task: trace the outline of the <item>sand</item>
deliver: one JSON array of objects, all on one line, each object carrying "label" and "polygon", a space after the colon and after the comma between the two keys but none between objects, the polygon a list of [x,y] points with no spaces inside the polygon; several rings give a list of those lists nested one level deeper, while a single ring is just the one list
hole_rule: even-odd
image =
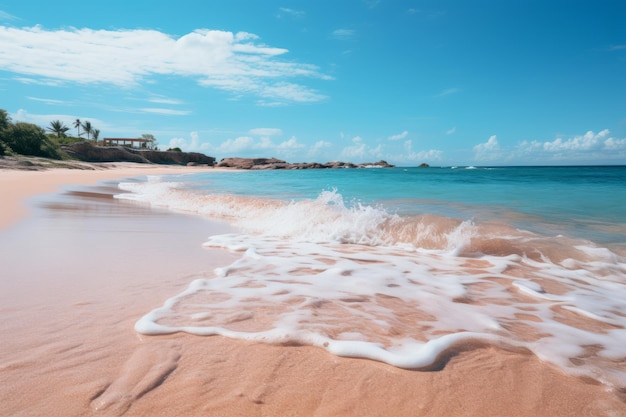
[{"label": "sand", "polygon": [[164,336],[141,336],[132,329],[138,318],[184,288],[201,270],[209,277],[214,267],[229,264],[235,256],[227,252],[201,248],[207,236],[229,230],[228,226],[203,219],[159,211],[110,199],[106,186],[86,199],[65,195],[34,197],[38,194],[54,192],[63,184],[84,184],[150,173],[195,172],[199,169],[125,165],[121,167],[89,171],[53,170],[34,172],[0,171],[0,190],[3,206],[0,217],[0,376],[0,416],[415,416],[626,416],[624,393],[610,392],[594,381],[574,378],[524,352],[509,352],[493,347],[482,347],[455,353],[437,371],[423,372],[398,369],[381,363],[360,359],[338,358],[321,349],[304,346],[276,346],[233,340],[221,337],[200,337],[183,334]]}]

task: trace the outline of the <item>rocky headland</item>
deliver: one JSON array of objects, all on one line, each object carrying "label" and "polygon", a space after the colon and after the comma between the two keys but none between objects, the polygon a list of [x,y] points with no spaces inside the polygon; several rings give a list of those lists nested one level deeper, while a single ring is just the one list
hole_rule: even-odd
[{"label": "rocky headland", "polygon": [[87,162],[124,162],[147,163],[171,165],[204,165],[213,166],[215,162],[215,158],[200,153],[192,152],[164,151],[145,149],[139,149],[121,146],[95,146],[88,142],[80,142],[70,145],[62,146],[62,150],[71,157],[80,161]]},{"label": "rocky headland", "polygon": [[235,157],[225,158],[216,163],[216,158],[198,152],[164,151],[134,148],[122,146],[96,146],[88,142],[80,142],[61,146],[62,151],[72,159],[59,160],[40,157],[25,156],[17,155],[0,157],[0,169],[34,170],[54,168],[89,169],[95,169],[100,164],[107,165],[107,163],[132,163],[166,165],[200,166],[249,170],[280,170],[325,169],[354,168],[386,168],[395,166],[383,160],[357,164],[349,162],[335,161],[323,163],[313,162],[304,162],[292,163],[276,158],[247,158]]}]

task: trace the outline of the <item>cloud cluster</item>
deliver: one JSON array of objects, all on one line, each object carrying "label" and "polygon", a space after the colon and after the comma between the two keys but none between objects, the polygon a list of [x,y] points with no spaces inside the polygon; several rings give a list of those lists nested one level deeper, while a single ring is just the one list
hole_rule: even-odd
[{"label": "cloud cluster", "polygon": [[296,78],[310,78],[331,79],[313,65],[280,60],[289,50],[263,45],[255,34],[244,32],[234,33],[226,31],[199,29],[178,38],[155,30],[108,30],[76,29],[46,30],[39,26],[27,28],[0,27],[0,69],[18,74],[26,82],[56,83],[60,82],[95,83],[107,83],[122,87],[132,87],[159,75],[192,77],[201,85],[229,91],[238,94],[253,95],[269,101],[311,102],[323,100],[325,96],[306,86],[289,80]]},{"label": "cloud cluster", "polygon": [[523,141],[508,149],[501,147],[496,136],[491,136],[488,140],[473,147],[475,161],[494,161],[502,162],[515,161],[519,163],[547,163],[556,162],[560,163],[594,161],[604,162],[619,160],[623,161],[626,157],[626,138],[617,138],[610,136],[610,131],[606,129],[596,133],[590,130],[584,134],[566,138],[558,137],[554,140],[544,141]]},{"label": "cloud cluster", "polygon": [[481,161],[490,161],[498,159],[501,157],[501,152],[499,143],[497,139],[496,135],[491,135],[487,142],[476,145],[473,149],[475,153],[475,159]]},{"label": "cloud cluster", "polygon": [[541,141],[524,141],[519,144],[518,149],[523,154],[548,156],[551,160],[580,160],[601,158],[608,159],[620,159],[626,157],[626,138],[619,139],[610,136],[610,132],[607,128],[597,133],[589,131],[584,134],[565,139],[559,137],[551,141],[539,142]]},{"label": "cloud cluster", "polygon": [[242,157],[269,157],[292,158],[302,153],[308,146],[298,142],[297,138],[293,136],[287,140],[276,143],[269,137],[272,135],[279,135],[283,133],[280,129],[266,128],[250,129],[250,135],[236,137],[227,139],[217,145],[201,141],[197,132],[191,132],[190,139],[180,138],[172,138],[167,145],[171,148],[178,147],[185,151],[195,151],[208,152],[223,157],[239,156]]},{"label": "cloud cluster", "polygon": [[344,147],[340,154],[341,158],[350,161],[361,161],[372,158],[379,159],[383,157],[382,152],[382,145],[377,145],[379,146],[373,148],[366,143],[360,136],[357,136],[352,139],[353,144],[348,146]]},{"label": "cloud cluster", "polygon": [[443,156],[443,151],[434,149],[428,150],[422,150],[417,152],[413,150],[413,143],[410,139],[404,142],[404,149],[405,151],[403,155],[395,158],[404,163],[413,163],[434,162],[441,161]]}]

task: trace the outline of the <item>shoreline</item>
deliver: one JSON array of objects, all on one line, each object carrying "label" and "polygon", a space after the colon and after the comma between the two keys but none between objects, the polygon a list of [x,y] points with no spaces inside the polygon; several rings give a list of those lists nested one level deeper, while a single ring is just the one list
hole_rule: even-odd
[{"label": "shoreline", "polygon": [[[0,233],[3,273],[0,283],[0,329],[7,337],[0,348],[0,415],[33,416],[123,415],[128,416],[220,415],[369,416],[387,415],[406,416],[542,416],[577,415],[602,416],[626,411],[624,401],[595,382],[569,376],[526,352],[511,352],[488,346],[453,353],[441,369],[428,372],[406,370],[364,359],[339,358],[319,348],[307,346],[281,346],[234,340],[219,336],[201,337],[180,333],[164,336],[137,335],[132,326],[140,317],[186,287],[198,274],[210,276],[214,268],[229,265],[238,255],[200,247],[203,239],[211,233],[224,233],[226,227],[200,217],[169,212],[102,198],[67,197],[72,201],[62,200],[61,186],[88,184],[134,176],[199,172],[204,168],[117,164],[102,170],[54,170],[34,172],[0,171],[0,183],[6,207],[16,207],[16,213],[2,210]],[[37,194],[57,192],[41,197],[31,208],[23,203]]]},{"label": "shoreline", "polygon": [[0,232],[12,224],[25,217],[29,209],[25,201],[36,195],[59,192],[62,186],[69,185],[92,185],[101,181],[112,180],[148,175],[187,174],[205,172],[234,171],[233,169],[198,166],[189,166],[145,164],[125,162],[119,163],[95,163],[73,162],[70,167],[28,166],[28,169],[12,168],[1,165],[0,174],[0,190],[4,203],[2,213],[0,217]]}]

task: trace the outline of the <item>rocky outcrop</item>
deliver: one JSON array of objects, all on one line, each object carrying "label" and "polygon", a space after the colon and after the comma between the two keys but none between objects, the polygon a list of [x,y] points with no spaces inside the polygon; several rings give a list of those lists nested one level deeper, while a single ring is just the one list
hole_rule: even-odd
[{"label": "rocky outcrop", "polygon": [[104,146],[95,146],[88,142],[80,142],[70,145],[62,146],[62,150],[66,152],[71,157],[84,162],[126,162],[147,163],[171,165],[206,165],[213,166],[215,162],[215,158],[199,153],[191,152],[163,151],[144,149],[137,149],[120,146],[102,147]]},{"label": "rocky outcrop", "polygon": [[242,169],[284,169],[289,164],[285,161],[274,158],[243,158],[236,157],[232,158],[224,158],[215,166],[220,167]]},{"label": "rocky outcrop", "polygon": [[394,165],[389,164],[385,161],[381,161],[373,163],[354,164],[349,162],[336,161],[324,163],[311,162],[291,163],[274,158],[224,158],[215,166],[219,167],[223,167],[250,170],[260,170],[283,169],[293,170],[302,169],[324,169],[380,167],[393,167]]},{"label": "rocky outcrop", "polygon": [[368,167],[381,168],[394,167],[394,165],[390,164],[383,160],[380,160],[380,161],[372,163],[367,163],[359,164],[360,167]]}]

